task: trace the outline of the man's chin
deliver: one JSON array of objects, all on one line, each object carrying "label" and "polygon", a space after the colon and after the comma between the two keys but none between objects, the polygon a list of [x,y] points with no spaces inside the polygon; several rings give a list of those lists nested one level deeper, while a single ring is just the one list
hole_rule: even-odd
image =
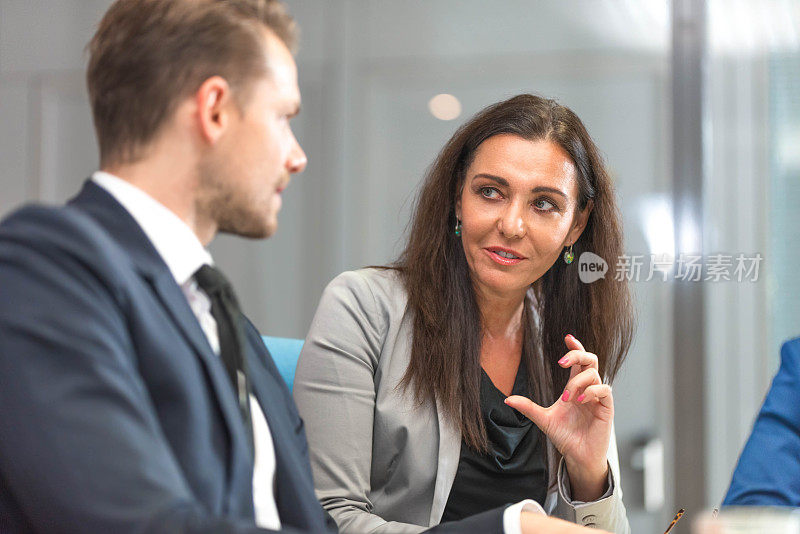
[{"label": "man's chin", "polygon": [[219,233],[233,235],[249,239],[265,239],[274,235],[278,227],[277,219],[270,221],[262,221],[261,224],[230,224],[220,225],[219,229]]}]

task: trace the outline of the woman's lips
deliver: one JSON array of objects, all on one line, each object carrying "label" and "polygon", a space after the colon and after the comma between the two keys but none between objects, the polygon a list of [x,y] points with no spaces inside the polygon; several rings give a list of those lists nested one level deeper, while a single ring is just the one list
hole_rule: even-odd
[{"label": "woman's lips", "polygon": [[[504,266],[509,266],[518,264],[526,258],[513,250],[496,247],[491,247],[483,249],[492,260],[497,263]],[[508,258],[498,253],[500,252],[508,253],[517,256],[514,258]]]}]

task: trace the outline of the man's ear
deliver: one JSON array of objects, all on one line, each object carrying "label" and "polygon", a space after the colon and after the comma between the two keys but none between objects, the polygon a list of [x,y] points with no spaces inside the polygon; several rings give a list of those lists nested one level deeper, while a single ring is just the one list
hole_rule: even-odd
[{"label": "man's ear", "polygon": [[593,200],[589,199],[585,208],[582,210],[576,213],[572,227],[568,233],[566,242],[566,246],[573,244],[578,240],[586,226],[590,215],[593,209]]},{"label": "man's ear", "polygon": [[221,138],[228,126],[233,107],[233,100],[230,87],[227,81],[219,76],[212,76],[203,82],[195,94],[195,103],[197,111],[197,122],[201,137],[210,144],[214,144]]}]

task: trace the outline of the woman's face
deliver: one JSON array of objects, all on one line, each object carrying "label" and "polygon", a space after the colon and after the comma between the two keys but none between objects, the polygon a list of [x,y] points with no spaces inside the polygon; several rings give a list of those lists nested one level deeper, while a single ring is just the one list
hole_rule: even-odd
[{"label": "woman's face", "polygon": [[472,163],[467,170],[460,196],[456,202],[456,215],[462,223],[461,239],[474,282],[481,293],[505,297],[513,297],[525,292],[530,285],[541,277],[561,256],[563,249],[577,240],[586,224],[592,205],[581,211],[578,205],[577,171],[568,154],[557,144],[546,140],[529,141],[511,134],[500,134],[487,139],[477,149]]}]

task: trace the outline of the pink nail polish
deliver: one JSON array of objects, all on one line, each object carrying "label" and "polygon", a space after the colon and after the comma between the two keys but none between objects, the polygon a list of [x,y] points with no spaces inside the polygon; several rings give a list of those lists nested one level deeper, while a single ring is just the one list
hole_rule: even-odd
[{"label": "pink nail polish", "polygon": [[567,402],[569,398],[569,391],[567,390],[565,390],[562,396],[562,401]]},{"label": "pink nail polish", "polygon": [[572,334],[567,334],[567,337],[573,339],[573,340],[576,339]]},{"label": "pink nail polish", "polygon": [[577,398],[577,402],[581,402],[586,398],[585,394],[582,394]]},{"label": "pink nail polish", "polygon": [[570,359],[566,356],[564,356],[557,362],[561,365],[565,365],[569,360]]}]

